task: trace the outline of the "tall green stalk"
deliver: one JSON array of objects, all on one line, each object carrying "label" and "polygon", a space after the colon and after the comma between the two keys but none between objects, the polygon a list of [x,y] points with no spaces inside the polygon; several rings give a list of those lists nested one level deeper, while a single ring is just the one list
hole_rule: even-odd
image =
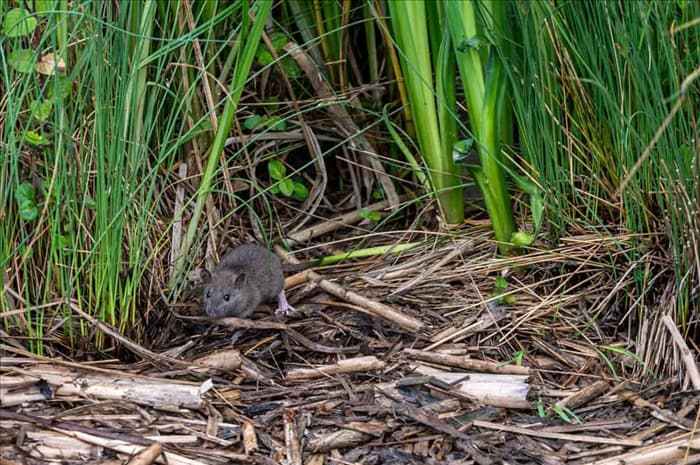
[{"label": "tall green stalk", "polygon": [[[449,110],[454,108],[454,68],[449,65],[453,62],[450,49],[442,46],[437,50],[431,48],[430,34],[438,34],[439,39],[443,38],[443,29],[429,31],[426,8],[430,8],[432,15],[438,15],[437,4],[420,1],[405,2],[397,0],[390,0],[388,3],[393,31],[400,56],[404,80],[419,146],[425,162],[434,191],[438,198],[440,207],[446,222],[453,225],[461,223],[464,217],[460,174],[460,167],[453,161],[452,151],[456,136],[455,123],[450,119],[455,114]],[[439,82],[435,86],[433,77],[434,71]],[[442,19],[438,24],[445,25]]]},{"label": "tall green stalk", "polygon": [[[507,91],[508,83],[502,60],[497,51],[499,46],[503,46],[508,26],[505,19],[505,2],[499,1],[445,0],[443,4],[465,93],[471,129],[480,159],[480,166],[474,173],[475,179],[482,193],[494,231],[502,252],[507,251],[515,229],[511,203],[506,183],[506,166],[501,151],[502,141],[511,139],[513,128],[503,126],[511,122],[507,114],[511,111]],[[477,8],[484,9],[478,13]]]}]

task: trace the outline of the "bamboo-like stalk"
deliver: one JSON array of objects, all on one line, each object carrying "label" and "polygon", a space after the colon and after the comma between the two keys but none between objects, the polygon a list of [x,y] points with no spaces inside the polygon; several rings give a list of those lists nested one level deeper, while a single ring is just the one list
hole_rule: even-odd
[{"label": "bamboo-like stalk", "polygon": [[453,89],[449,82],[453,80],[454,72],[445,65],[450,61],[448,52],[443,50],[438,63],[438,71],[440,82],[438,89],[445,95],[437,94],[433,84],[434,65],[431,54],[425,2],[421,1],[404,2],[396,0],[392,0],[388,3],[397,46],[399,50],[408,98],[419,145],[445,220],[449,224],[459,224],[463,219],[463,202],[459,176],[459,168],[452,159],[452,147],[454,139],[453,123],[446,122],[443,110],[439,119],[438,110],[443,104],[450,108],[449,100],[452,96]]},{"label": "bamboo-like stalk", "polygon": [[[506,173],[504,161],[501,152],[501,141],[504,131],[512,131],[512,128],[502,128],[503,113],[507,111],[508,102],[506,96],[507,77],[504,71],[502,62],[495,52],[495,47],[480,43],[480,36],[484,28],[478,26],[478,20],[474,2],[470,0],[448,0],[444,2],[449,29],[456,52],[456,59],[464,87],[470,123],[480,158],[481,167],[473,172],[475,179],[482,193],[501,252],[507,252],[515,229],[511,203],[506,183]],[[505,23],[504,4],[499,1],[492,2],[482,1],[491,13],[493,34],[504,34]],[[481,54],[485,46],[489,49],[488,63],[484,66]]]}]

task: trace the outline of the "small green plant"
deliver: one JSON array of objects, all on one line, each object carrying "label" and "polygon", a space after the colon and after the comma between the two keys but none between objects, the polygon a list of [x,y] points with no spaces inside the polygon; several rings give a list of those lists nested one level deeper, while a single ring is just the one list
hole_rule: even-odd
[{"label": "small green plant", "polygon": [[508,283],[506,279],[502,277],[497,277],[494,283],[494,289],[492,293],[492,296],[498,304],[512,305],[516,303],[517,301],[516,297],[511,295],[506,295],[508,288]]},{"label": "small green plant", "polygon": [[541,397],[539,396],[538,395],[537,406],[538,417],[542,419],[547,419],[548,417],[547,411],[543,401]]},{"label": "small green plant", "polygon": [[36,188],[30,183],[22,183],[15,189],[15,198],[17,202],[20,217],[23,221],[30,222],[36,220],[39,214],[39,208],[36,202]]},{"label": "small green plant", "polygon": [[7,61],[10,67],[21,73],[31,73],[33,69],[34,65],[34,60],[35,56],[33,51],[24,49],[20,49],[18,50],[14,50],[9,53]]},{"label": "small green plant", "polygon": [[568,424],[581,424],[582,422],[578,416],[569,408],[554,404],[550,407],[547,407],[540,396],[538,396],[537,405],[537,413],[539,418],[545,420],[550,418],[549,412],[552,411],[556,413],[562,420]]},{"label": "small green plant", "polygon": [[47,137],[42,134],[36,132],[31,130],[27,130],[25,134],[25,141],[30,145],[35,147],[39,147],[44,146],[50,144],[50,142]]},{"label": "small green plant", "polygon": [[513,356],[512,361],[518,366],[522,366],[526,352],[523,350],[518,350],[520,351],[516,351],[511,355]]},{"label": "small green plant", "polygon": [[570,409],[566,407],[560,406],[558,404],[554,404],[551,408],[562,420],[569,424],[581,424],[582,422],[578,416]]},{"label": "small green plant", "polygon": [[34,100],[31,104],[31,114],[33,118],[43,123],[47,121],[51,113],[53,106],[53,101],[44,99],[42,100]]},{"label": "small green plant", "polygon": [[303,200],[307,198],[309,193],[308,188],[300,181],[294,180],[287,176],[287,170],[285,165],[277,159],[268,161],[268,172],[271,179],[277,181],[270,186],[269,191],[274,194],[281,194],[287,197],[293,198],[296,200]]},{"label": "small green plant", "polygon": [[360,217],[361,217],[370,221],[376,222],[381,220],[382,217],[380,212],[372,211],[370,211],[364,208],[363,208],[358,211]]},{"label": "small green plant", "polygon": [[644,362],[639,356],[627,349],[619,346],[604,345],[599,348],[603,349],[608,350],[614,353],[620,354],[626,357],[632,358],[633,359],[642,366],[644,366]]},{"label": "small green plant", "polygon": [[278,131],[283,131],[287,129],[287,125],[286,121],[278,116],[272,116],[254,115],[245,119],[243,123],[243,127],[251,131],[261,130]]},{"label": "small green plant", "polygon": [[469,168],[469,166],[465,163],[470,155],[473,148],[474,142],[474,138],[466,138],[458,141],[454,143],[452,157],[455,163],[459,163],[464,164]]},{"label": "small green plant", "polygon": [[513,243],[518,246],[527,246],[531,244],[538,235],[544,219],[545,205],[542,190],[532,181],[523,176],[511,174],[512,178],[520,191],[528,195],[530,200],[530,208],[532,217],[532,221],[534,229],[532,236],[525,231],[516,231],[511,237]]},{"label": "small green plant", "polygon": [[518,366],[522,366],[523,364],[524,358],[527,352],[523,350],[519,350],[512,353],[512,358],[509,360],[499,363],[499,365],[504,366],[514,364]]},{"label": "small green plant", "polygon": [[624,356],[633,360],[642,367],[646,368],[643,360],[639,356],[625,348],[617,346],[603,345],[597,351],[602,359],[609,368],[613,378],[617,379],[618,377],[617,371],[615,370],[615,366],[611,359],[602,351],[606,350],[615,354],[619,354]]},{"label": "small green plant", "polygon": [[4,23],[4,33],[7,38],[12,38],[28,36],[33,32],[37,25],[37,19],[29,14],[31,13],[23,8],[15,8],[7,12]]},{"label": "small green plant", "polygon": [[599,350],[597,350],[598,353],[601,358],[609,369],[611,374],[612,379],[618,379],[619,375],[618,377],[617,371],[613,362],[605,353]]},{"label": "small green plant", "polygon": [[[294,59],[286,55],[282,49],[289,41],[286,35],[280,32],[270,34],[270,41],[278,57],[281,55],[283,56],[278,60],[287,77],[294,79],[301,77],[301,69]],[[275,58],[264,42],[260,42],[255,55],[257,62],[262,66],[268,66],[275,62]]]},{"label": "small green plant", "polygon": [[[57,72],[65,70],[65,64],[56,54],[48,53],[40,57],[37,51],[25,47],[25,45],[35,32],[38,25],[37,17],[24,8],[14,8],[6,13],[3,23],[3,30],[11,50],[8,54],[7,63],[11,69],[18,73],[30,76],[36,73],[51,77],[56,76]],[[34,129],[25,129],[19,137],[33,147],[47,146],[51,143],[48,136],[44,134],[42,128],[48,121],[53,109],[52,95],[48,94],[48,98],[33,98],[28,108],[29,121],[34,125],[29,124],[28,127]],[[42,11],[46,9],[45,5],[41,8],[37,5],[37,11]],[[26,110],[26,100],[22,100],[23,106]],[[47,87],[52,89],[53,83]]]}]

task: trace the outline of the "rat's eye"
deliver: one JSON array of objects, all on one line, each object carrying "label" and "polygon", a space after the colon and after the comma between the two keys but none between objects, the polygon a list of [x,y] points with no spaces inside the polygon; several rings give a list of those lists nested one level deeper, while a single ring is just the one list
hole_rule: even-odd
[{"label": "rat's eye", "polygon": [[230,300],[230,296],[229,294],[225,294],[223,297],[223,300],[227,302]]}]

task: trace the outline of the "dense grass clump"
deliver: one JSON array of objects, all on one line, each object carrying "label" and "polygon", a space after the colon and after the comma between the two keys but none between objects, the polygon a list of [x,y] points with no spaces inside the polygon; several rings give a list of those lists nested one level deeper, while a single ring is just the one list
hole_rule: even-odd
[{"label": "dense grass clump", "polygon": [[655,308],[662,279],[657,274],[674,273],[676,316],[685,323],[698,308],[700,273],[698,265],[700,237],[698,176],[700,168],[698,136],[700,29],[700,6],[695,2],[568,2],[557,6],[549,2],[513,3],[514,23],[518,29],[519,52],[512,56],[512,78],[522,151],[532,169],[531,175],[545,192],[551,229],[550,241],[576,230],[594,230],[603,235],[623,231],[637,235],[638,251],[627,259],[635,264],[636,292],[631,294],[630,311],[643,318],[645,309]]},{"label": "dense grass clump", "polygon": [[[193,212],[194,224],[211,189],[213,174],[249,72],[269,5],[263,2],[249,9],[237,1],[219,11],[213,2],[198,3],[195,9],[178,10],[174,4],[155,2],[37,2],[33,12],[4,3],[0,6],[5,28],[0,52],[3,56],[2,144],[3,160],[1,169],[3,225],[0,229],[3,267],[7,272],[2,300],[4,308],[20,307],[26,310],[14,316],[15,323],[30,338],[32,350],[41,350],[45,330],[60,330],[69,346],[92,331],[71,323],[71,306],[79,306],[123,331],[139,328],[139,317],[161,298],[151,284],[162,271],[154,258],[160,256],[178,211],[167,206],[177,163],[187,158],[188,150],[202,151],[212,144]],[[190,233],[174,256],[185,257],[194,235]],[[217,74],[232,87],[212,87]],[[199,86],[210,95],[200,101]]]}]

